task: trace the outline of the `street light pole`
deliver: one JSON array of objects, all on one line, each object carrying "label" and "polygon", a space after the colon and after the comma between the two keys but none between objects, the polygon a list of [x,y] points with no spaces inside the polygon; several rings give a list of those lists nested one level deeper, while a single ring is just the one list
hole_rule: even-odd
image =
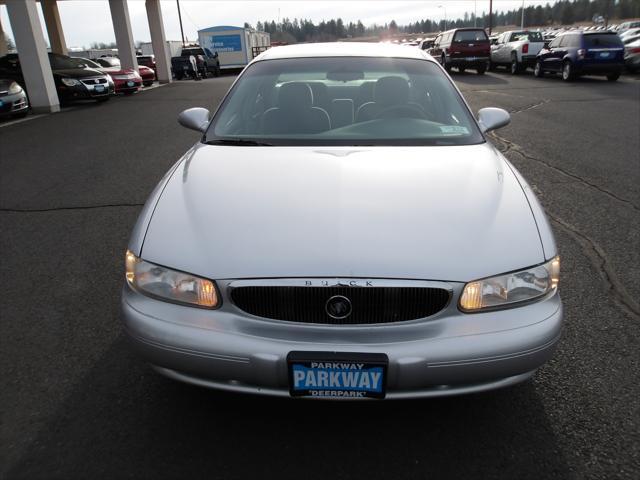
[{"label": "street light pole", "polygon": [[180,26],[183,47],[185,47],[185,39],[184,35],[182,22],[181,15],[179,0],[176,0]]},{"label": "street light pole", "polygon": [[522,3],[522,7],[521,24],[521,29],[524,29],[524,24],[525,6],[525,0],[523,0]]},{"label": "street light pole", "polygon": [[444,10],[444,29],[446,32],[447,26],[447,21],[446,6],[445,6],[441,4],[437,6],[439,7],[437,8],[443,8]]},{"label": "street light pole", "polygon": [[478,26],[477,25],[477,0],[474,0],[474,27]]},{"label": "street light pole", "polygon": [[494,0],[490,0],[490,4],[489,19],[489,35],[491,35],[492,31],[492,1]]}]

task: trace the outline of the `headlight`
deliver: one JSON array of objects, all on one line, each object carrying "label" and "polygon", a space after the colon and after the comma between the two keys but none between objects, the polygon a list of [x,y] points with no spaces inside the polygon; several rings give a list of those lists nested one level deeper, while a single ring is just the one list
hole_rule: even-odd
[{"label": "headlight", "polygon": [[16,94],[21,92],[23,90],[17,82],[12,82],[9,87],[8,92],[10,94]]},{"label": "headlight", "polygon": [[541,297],[556,289],[559,281],[560,265],[560,258],[557,256],[547,263],[520,271],[496,276],[467,283],[464,288],[460,300],[460,307],[462,311],[473,312],[491,309],[506,308]]},{"label": "headlight", "polygon": [[61,80],[63,84],[70,87],[72,86],[81,85],[81,82],[75,79],[69,78],[62,78]]},{"label": "headlight", "polygon": [[140,259],[131,252],[126,251],[126,280],[130,286],[144,294],[172,302],[208,308],[214,308],[218,306],[219,301],[215,285],[212,281],[189,274],[172,270]]}]

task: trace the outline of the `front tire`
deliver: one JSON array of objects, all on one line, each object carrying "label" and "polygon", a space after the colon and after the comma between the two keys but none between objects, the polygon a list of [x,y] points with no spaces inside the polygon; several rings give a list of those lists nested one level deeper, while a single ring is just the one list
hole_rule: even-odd
[{"label": "front tire", "polygon": [[544,73],[541,62],[538,60],[535,65],[534,70],[534,76],[538,78],[542,78],[544,75]]},{"label": "front tire", "polygon": [[570,61],[565,61],[563,65],[562,72],[562,80],[568,82],[573,81],[575,77],[572,64]]},{"label": "front tire", "polygon": [[153,85],[153,82],[144,82],[144,84],[142,84],[146,87],[150,87],[149,86]]},{"label": "front tire", "polygon": [[477,67],[476,71],[478,75],[484,75],[486,71],[487,66]]},{"label": "front tire", "polygon": [[111,97],[109,95],[108,97],[96,99],[97,102],[99,103],[103,103],[109,100],[110,100]]},{"label": "front tire", "polygon": [[607,80],[611,82],[614,82],[618,80],[620,76],[620,73],[614,73],[616,74],[611,74],[607,75]]},{"label": "front tire", "polygon": [[460,74],[463,74],[465,72],[466,68],[464,67],[459,67],[458,70]]}]

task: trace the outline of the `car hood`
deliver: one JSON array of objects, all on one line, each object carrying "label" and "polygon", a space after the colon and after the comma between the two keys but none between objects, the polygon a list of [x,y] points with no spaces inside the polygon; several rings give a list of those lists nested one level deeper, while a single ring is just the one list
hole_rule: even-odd
[{"label": "car hood", "polygon": [[199,145],[190,150],[168,181],[157,204],[144,239],[141,256],[148,261],[214,279],[262,277],[337,277],[421,279],[467,281],[534,265],[544,261],[542,245],[531,209],[518,180],[499,152],[489,144],[466,146],[402,147],[256,147]]},{"label": "car hood", "polygon": [[75,79],[99,76],[103,76],[104,74],[98,70],[94,69],[84,68],[75,68],[73,69],[62,69],[54,70],[53,74],[60,77],[75,78]]}]

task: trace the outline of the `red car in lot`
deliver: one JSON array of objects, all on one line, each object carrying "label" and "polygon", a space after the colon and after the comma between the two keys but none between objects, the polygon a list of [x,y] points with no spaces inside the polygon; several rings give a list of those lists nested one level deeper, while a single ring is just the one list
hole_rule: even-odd
[{"label": "red car in lot", "polygon": [[116,94],[132,94],[138,91],[142,86],[143,81],[141,76],[133,69],[123,69],[120,65],[119,59],[112,57],[100,58],[94,61],[87,59],[79,59],[89,68],[94,68],[99,70],[103,73],[110,75],[114,82]]},{"label": "red car in lot", "polygon": [[467,68],[474,69],[480,75],[484,74],[488,66],[490,58],[490,42],[484,30],[480,28],[457,28],[442,33],[437,36],[432,47],[426,51],[440,63],[448,73],[452,67],[456,67],[460,73],[464,72]]},{"label": "red car in lot", "polygon": [[142,80],[144,86],[149,86],[153,84],[156,79],[156,75],[153,69],[149,67],[142,65],[138,66],[139,75],[141,76]]}]

